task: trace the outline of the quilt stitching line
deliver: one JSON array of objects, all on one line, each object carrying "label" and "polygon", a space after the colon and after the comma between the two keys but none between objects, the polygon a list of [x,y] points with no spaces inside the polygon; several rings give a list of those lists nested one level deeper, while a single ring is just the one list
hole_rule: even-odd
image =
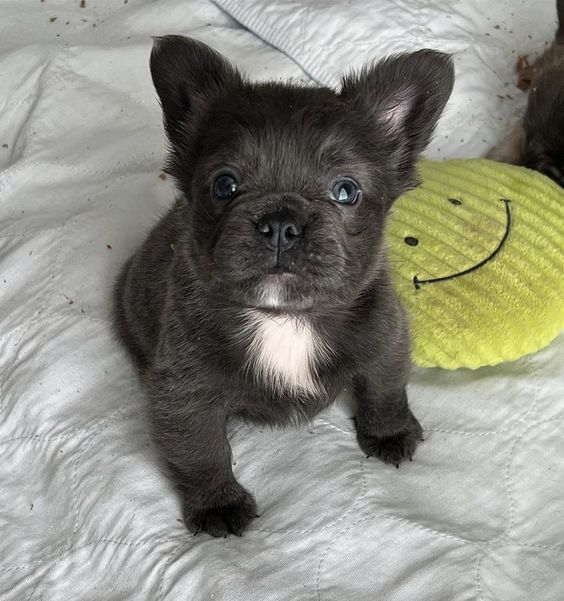
[{"label": "quilt stitching line", "polygon": [[[282,32],[277,32],[270,24],[265,21],[260,21],[258,15],[246,14],[244,10],[239,11],[236,2],[229,0],[223,0],[219,2],[216,0],[211,0],[215,3],[223,10],[229,9],[231,16],[243,26],[251,31],[265,43],[282,53],[290,60],[312,81],[321,84],[320,78],[315,76],[310,73],[308,64],[304,61],[299,62],[294,54],[298,51],[299,45],[299,36],[297,36],[297,40],[286,45]],[[317,70],[324,71],[322,66]],[[326,72],[326,82],[328,76]]]},{"label": "quilt stitching line", "polygon": [[313,423],[314,428],[316,423],[320,423],[341,433],[350,437],[354,437],[355,433],[353,430],[348,431],[330,422],[327,418],[317,417]]},{"label": "quilt stitching line", "polygon": [[[7,371],[11,370],[15,364],[18,356],[18,351],[25,334],[28,333],[51,303],[55,293],[55,271],[62,244],[61,238],[63,237],[68,221],[65,221],[60,227],[55,230],[59,235],[58,240],[59,244],[54,261],[51,266],[50,275],[50,282],[48,285],[48,290],[45,294],[40,306],[28,322],[27,325],[22,328],[21,333],[14,345],[15,348],[12,359],[3,367]],[[3,384],[8,378],[0,380],[0,414],[3,412],[4,406],[5,385]]]},{"label": "quilt stitching line", "polygon": [[[122,409],[118,409],[85,430],[83,440],[87,444],[77,453],[77,457],[73,462],[73,472],[71,478],[67,473],[63,471],[70,484],[73,511],[75,518],[72,536],[75,537],[78,529],[78,525],[80,517],[78,500],[75,489],[76,469],[80,460],[82,453],[109,424],[114,419],[115,415],[122,414],[123,419],[127,419],[127,416],[123,415]],[[32,436],[24,436],[16,437],[2,441],[0,445],[15,440],[32,440],[35,442],[46,442],[50,443],[56,441],[67,442],[71,435],[82,429],[80,428],[74,428],[65,435],[61,435],[57,437],[45,437],[40,435]],[[56,548],[56,550],[45,556],[45,559],[50,559],[74,548],[71,542],[71,547],[65,542]],[[13,566],[9,568],[0,567],[0,572],[5,571],[15,571],[42,564],[40,559],[39,563],[35,562],[21,566]],[[99,430],[91,432],[97,428]]]},{"label": "quilt stitching line", "polygon": [[64,81],[59,72],[58,66],[55,62],[55,57],[52,51],[47,56],[45,62],[40,66],[41,71],[37,79],[35,93],[30,95],[31,103],[24,121],[15,136],[16,141],[18,141],[23,131],[23,138],[21,146],[20,156],[24,156],[23,152],[33,146],[29,142],[29,130],[34,120],[34,116],[40,102],[45,95],[48,83],[58,81],[64,85]]},{"label": "quilt stitching line", "polygon": [[481,584],[481,566],[483,561],[486,556],[487,549],[484,549],[477,558],[475,571],[476,577],[476,585],[478,596],[478,601],[483,601],[483,590]]},{"label": "quilt stitching line", "polygon": [[[101,317],[97,317],[90,314],[85,311],[80,313],[80,316],[75,309],[74,313],[69,312],[67,313],[62,309],[58,308],[53,311],[60,317],[65,318],[79,316],[81,320],[85,320],[89,321],[98,326],[104,326],[106,327],[111,326],[112,322],[110,319],[105,319]],[[81,303],[78,303],[79,308]]]},{"label": "quilt stitching line", "polygon": [[350,507],[341,515],[328,524],[324,525],[319,528],[307,528],[303,530],[270,530],[267,528],[248,528],[248,532],[259,532],[265,534],[312,534],[316,532],[322,532],[332,527],[341,522],[349,516],[356,507],[362,503],[366,495],[366,474],[364,468],[366,459],[361,456],[360,461],[361,487],[359,495],[352,503]]},{"label": "quilt stitching line", "polygon": [[[96,546],[102,544],[112,544],[134,548],[149,544],[158,544],[167,542],[171,539],[151,539],[144,541],[137,541],[135,542],[106,538],[86,543],[69,549],[53,560],[58,561],[62,560],[65,555],[69,555],[84,548],[91,546]],[[37,591],[47,574],[46,574],[40,578],[38,583],[33,589],[26,601],[31,601],[32,597]],[[46,557],[44,562],[40,565],[47,563],[48,558]],[[7,571],[6,569],[0,568],[0,571]],[[44,597],[41,592],[40,600]],[[25,567],[35,567],[30,565]]]},{"label": "quilt stitching line", "polygon": [[[488,553],[495,543],[502,543],[508,536],[514,517],[514,504],[511,484],[510,479],[510,466],[518,443],[533,424],[528,424],[514,440],[507,459],[504,473],[504,477],[508,503],[507,522],[505,529],[495,541],[491,541],[483,550],[477,561],[476,570],[476,586],[479,597],[479,601],[483,601],[483,591],[480,573],[482,564]],[[526,361],[529,367],[532,371],[532,375],[535,379],[536,384],[534,389],[533,400],[528,409],[522,417],[521,421],[525,421],[529,418],[536,407],[538,400],[540,384],[536,366],[532,361],[531,357],[527,356]]]},{"label": "quilt stitching line", "polygon": [[[460,436],[475,437],[480,437],[493,436],[510,432],[512,431],[508,428],[502,428],[495,430],[476,431],[476,432],[460,430],[452,430],[441,428],[430,428],[426,427],[423,432],[430,433],[451,434]],[[355,433],[353,430],[348,431],[334,424],[325,418],[316,418],[316,422],[321,423],[342,433],[349,436],[354,437]]]},{"label": "quilt stitching line", "polygon": [[56,232],[57,230],[61,229],[62,225],[57,225],[51,228],[43,230],[35,230],[31,232],[25,232],[10,234],[0,234],[0,240],[10,240],[18,238],[23,239],[28,238],[34,238],[36,235]]},{"label": "quilt stitching line", "polygon": [[[73,470],[71,482],[71,489],[74,507],[75,507],[75,520],[73,528],[73,537],[76,537],[78,531],[80,518],[78,509],[79,505],[78,498],[78,468],[83,454],[100,434],[107,428],[112,421],[123,421],[128,418],[123,414],[122,409],[117,409],[106,417],[101,420],[98,424],[92,426],[83,439],[83,445],[76,458],[73,464]],[[114,420],[116,415],[120,415],[120,419]],[[97,429],[93,430],[96,425]]]},{"label": "quilt stitching line", "polygon": [[[509,511],[507,524],[501,538],[507,538],[512,527],[514,519],[515,508],[511,480],[511,466],[518,444],[532,427],[538,424],[534,423],[528,423],[515,440],[507,460],[505,470],[505,481],[509,504]],[[538,377],[537,367],[533,364],[531,359],[527,356],[527,361],[532,368],[532,374],[535,379],[535,384],[533,401],[528,410],[523,416],[521,421],[524,423],[531,417],[536,408],[540,392],[540,381]],[[543,420],[547,422],[552,420]],[[539,424],[544,422],[536,422]]]},{"label": "quilt stitching line", "polygon": [[[4,179],[7,173],[10,175],[20,169],[27,169],[34,167],[43,167],[52,168],[55,166],[59,168],[63,168],[76,173],[78,175],[110,175],[122,169],[131,168],[133,162],[139,162],[144,167],[149,168],[148,163],[161,165],[163,161],[157,162],[156,155],[156,151],[149,154],[135,154],[128,156],[128,162],[119,162],[116,167],[109,169],[104,169],[92,170],[61,161],[57,161],[49,162],[50,161],[17,160],[3,170],[2,175]],[[118,176],[112,181],[116,182],[118,178],[122,179],[133,176],[138,172],[129,170],[128,172]],[[153,169],[142,169],[141,172],[148,173]]]},{"label": "quilt stitching line", "polygon": [[494,436],[500,433],[504,433],[510,431],[508,430],[501,429],[493,431],[471,432],[462,430],[450,430],[438,428],[425,428],[424,432],[436,433],[445,434],[450,434],[469,437],[477,437]]},{"label": "quilt stitching line", "polygon": [[366,461],[365,457],[360,457],[361,488],[359,495],[348,508],[337,518],[331,522],[321,527],[301,530],[293,530],[279,529],[273,530],[262,528],[249,528],[248,531],[269,534],[310,534],[324,531],[336,525],[348,517],[358,505],[360,505],[365,498],[367,482],[364,466]]},{"label": "quilt stitching line", "polygon": [[0,104],[0,110],[3,111],[7,109],[15,108],[17,107],[33,101],[36,94],[29,94],[25,96],[21,100],[11,103],[7,101]]},{"label": "quilt stitching line", "polygon": [[150,539],[138,541],[131,541],[106,538],[101,538],[78,545],[74,545],[65,550],[51,553],[47,555],[40,560],[19,566],[7,567],[0,567],[0,572],[6,572],[19,571],[42,565],[51,559],[59,556],[59,560],[64,554],[69,554],[87,547],[102,544],[114,544],[135,547],[147,544],[158,544],[168,542],[174,539],[170,538],[160,539]]},{"label": "quilt stitching line", "polygon": [[163,567],[159,580],[159,586],[158,586],[156,599],[159,601],[162,599],[164,582],[165,577],[169,567],[172,562],[173,557],[176,556],[181,548],[185,543],[181,542],[173,550],[169,552],[168,557]]},{"label": "quilt stitching line", "polygon": [[[46,559],[51,556],[56,556],[62,553],[65,553],[69,548],[67,541],[61,542],[55,546],[55,550],[49,554],[45,556],[45,560]],[[28,567],[33,567],[34,563],[32,562],[31,564],[22,566],[0,567],[0,572],[18,571],[22,569],[26,569]],[[69,488],[72,486],[72,481],[68,474],[65,470],[61,469],[61,470],[66,482],[70,485]],[[37,439],[33,438],[28,438],[27,441],[40,442],[50,442],[50,440],[45,440],[41,438]],[[73,512],[77,514],[77,508],[73,505]]]},{"label": "quilt stitching line", "polygon": [[488,551],[508,546],[514,546],[519,547],[540,549],[552,551],[564,552],[564,547],[552,545],[545,545],[530,543],[524,543],[508,539],[506,540],[498,540],[487,544],[481,554],[477,558],[475,571],[476,577],[476,586],[478,593],[478,601],[483,601],[484,597],[484,591],[481,585],[481,568],[484,560],[487,556]]},{"label": "quilt stitching line", "polygon": [[316,589],[317,601],[321,601],[321,593],[320,589],[321,571],[322,565],[331,549],[345,532],[362,523],[379,518],[388,518],[394,521],[409,525],[418,529],[442,538],[446,538],[465,545],[474,546],[481,546],[488,543],[477,541],[472,541],[447,533],[443,533],[418,523],[405,518],[384,513],[380,513],[375,515],[365,516],[353,522],[339,531],[337,533],[333,539],[329,544],[321,556],[318,566],[316,578]]},{"label": "quilt stitching line", "polygon": [[536,412],[538,402],[540,394],[540,379],[538,373],[538,369],[536,363],[534,363],[531,355],[527,355],[525,359],[526,365],[527,363],[527,368],[531,369],[531,375],[534,379],[535,384],[534,387],[533,400],[528,409],[523,415],[519,417],[519,421],[525,423],[533,413]]},{"label": "quilt stitching line", "polygon": [[557,421],[562,421],[564,418],[556,417],[552,417],[548,419],[539,421],[529,424],[517,438],[514,442],[506,464],[506,482],[508,495],[510,502],[510,512],[507,526],[502,536],[506,542],[510,541],[509,536],[513,526],[515,515],[515,505],[514,494],[511,482],[511,466],[516,453],[517,448],[527,433],[534,428],[541,425]]},{"label": "quilt stitching line", "polygon": [[[140,100],[126,91],[112,86],[107,82],[103,81],[90,79],[85,75],[75,70],[69,65],[60,67],[64,74],[76,76],[79,80],[88,82],[90,84],[94,84],[98,87],[102,87],[112,93],[118,96],[124,96],[129,101],[145,109],[149,109],[151,113],[156,113],[156,109],[158,108],[153,99],[149,100]],[[72,58],[69,54],[68,58]]]},{"label": "quilt stitching line", "polygon": [[44,436],[39,434],[33,435],[22,435],[0,440],[0,446],[14,441],[21,440],[29,440],[51,442],[60,441],[64,441],[78,430],[74,428],[67,433],[69,434],[62,435],[64,434],[54,437]]}]

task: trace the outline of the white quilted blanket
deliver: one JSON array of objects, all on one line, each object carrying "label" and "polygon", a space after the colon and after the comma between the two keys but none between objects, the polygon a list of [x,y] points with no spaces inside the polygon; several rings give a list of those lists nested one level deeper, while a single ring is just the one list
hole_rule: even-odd
[{"label": "white quilted blanket", "polygon": [[142,395],[126,357],[113,338],[108,320],[110,290],[116,271],[173,196],[169,180],[159,178],[165,150],[160,114],[148,73],[149,36],[180,32],[198,37],[223,52],[255,78],[315,79],[330,84],[350,65],[400,49],[433,46],[456,53],[458,84],[430,156],[470,156],[484,152],[523,100],[511,79],[515,54],[540,48],[554,30],[554,0],[348,0],[85,0],[0,0],[0,599],[14,601],[136,601],[140,600],[289,601],[561,601],[564,597],[564,337],[540,353],[517,362],[475,372],[416,371],[411,386],[412,405],[428,433],[413,462],[397,470],[363,457],[355,441],[347,395],[307,429],[270,432],[241,426],[232,433],[236,474],[257,496],[261,515],[242,539],[213,540],[204,535],[190,537],[181,522],[179,500],[151,454],[141,414]]}]

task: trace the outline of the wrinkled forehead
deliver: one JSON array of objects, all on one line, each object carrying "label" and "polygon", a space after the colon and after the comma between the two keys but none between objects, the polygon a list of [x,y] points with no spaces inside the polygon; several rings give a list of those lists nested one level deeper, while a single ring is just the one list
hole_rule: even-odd
[{"label": "wrinkled forehead", "polygon": [[274,91],[269,95],[248,95],[236,101],[230,106],[219,106],[211,120],[211,154],[216,168],[220,168],[222,163],[235,167],[244,175],[260,181],[269,180],[273,186],[282,187],[290,185],[299,186],[312,181],[344,175],[367,177],[373,165],[373,156],[369,156],[366,133],[358,119],[332,92],[319,96],[278,94]]}]

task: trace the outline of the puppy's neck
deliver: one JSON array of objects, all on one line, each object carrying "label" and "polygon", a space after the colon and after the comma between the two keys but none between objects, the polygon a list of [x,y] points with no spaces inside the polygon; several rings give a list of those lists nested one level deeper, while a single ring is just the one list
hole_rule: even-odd
[{"label": "puppy's neck", "polygon": [[313,327],[309,319],[285,314],[268,313],[253,309],[245,313],[245,330],[243,334],[248,341],[248,369],[264,384],[281,392],[316,394],[320,392],[321,388],[317,373],[317,366],[329,353],[329,348]]}]

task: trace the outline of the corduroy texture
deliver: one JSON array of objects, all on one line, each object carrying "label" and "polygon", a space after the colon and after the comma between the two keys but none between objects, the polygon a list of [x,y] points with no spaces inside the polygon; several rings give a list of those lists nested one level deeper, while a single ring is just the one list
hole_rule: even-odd
[{"label": "corduroy texture", "polygon": [[419,167],[423,185],[398,199],[388,226],[388,243],[396,288],[410,317],[412,331],[414,364],[426,367],[437,366],[450,369],[463,367],[474,368],[513,360],[536,351],[550,343],[564,328],[564,191],[544,176],[526,169],[485,160],[477,159],[439,162],[423,161]]}]

